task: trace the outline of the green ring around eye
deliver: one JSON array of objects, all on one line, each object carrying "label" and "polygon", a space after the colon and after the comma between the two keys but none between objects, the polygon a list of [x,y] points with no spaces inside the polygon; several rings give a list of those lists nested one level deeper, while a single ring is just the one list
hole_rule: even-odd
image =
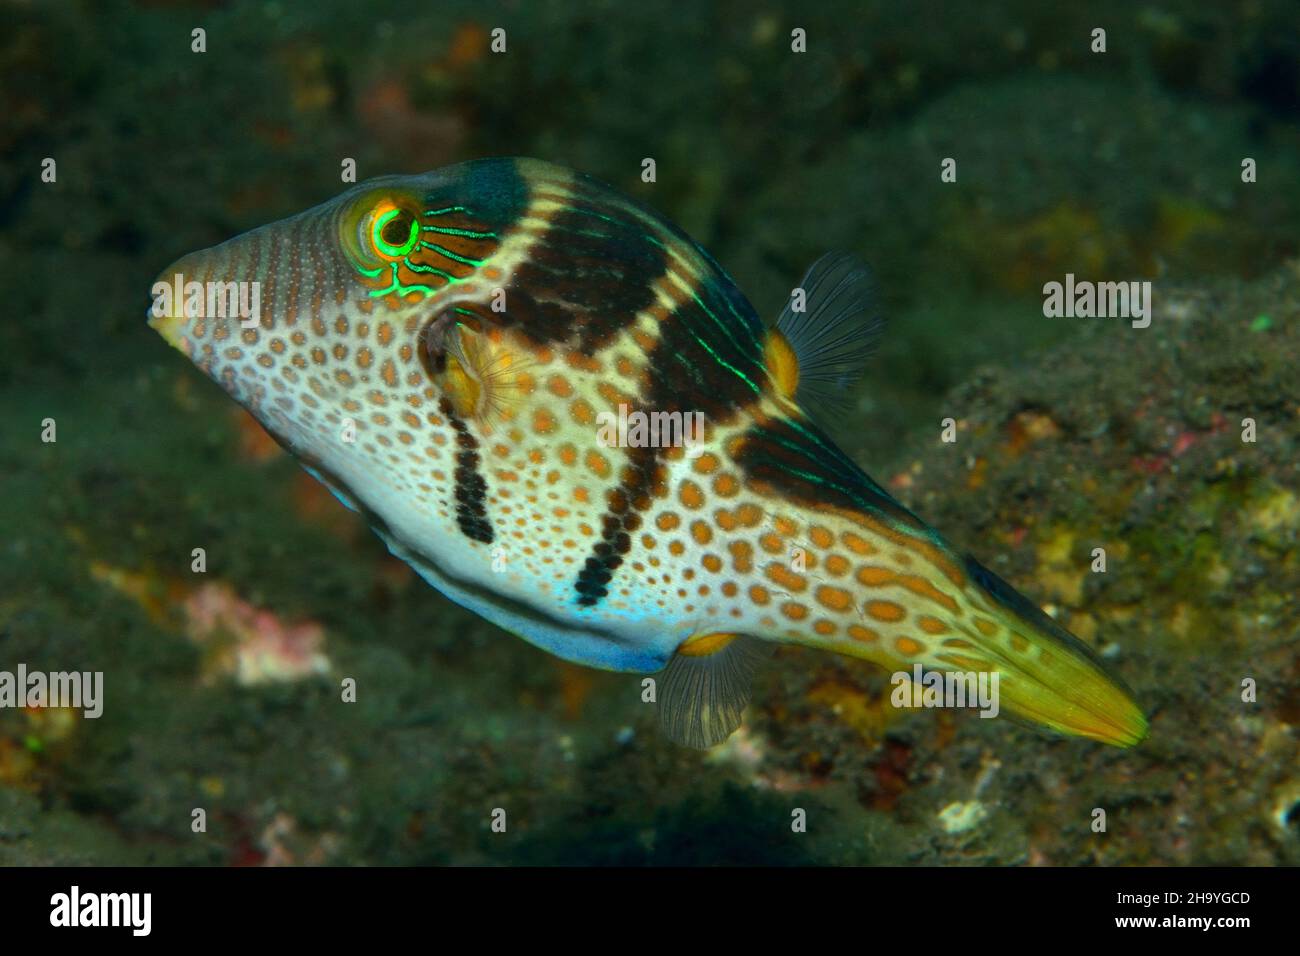
[{"label": "green ring around eye", "polygon": [[385,241],[383,237],[383,232],[388,223],[400,215],[410,215],[406,211],[400,208],[393,208],[384,213],[376,219],[372,232],[372,237],[375,247],[382,255],[393,258],[398,258],[404,256],[413,250],[418,243],[419,235],[419,222],[413,217],[411,218],[409,235],[405,243],[400,246],[395,246]]}]

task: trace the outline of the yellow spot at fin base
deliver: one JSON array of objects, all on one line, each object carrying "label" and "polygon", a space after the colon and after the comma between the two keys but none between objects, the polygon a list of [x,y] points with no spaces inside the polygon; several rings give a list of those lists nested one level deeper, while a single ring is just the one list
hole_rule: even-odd
[{"label": "yellow spot at fin base", "polygon": [[799,381],[799,363],[795,351],[784,334],[776,329],[771,329],[765,339],[764,350],[765,364],[780,394],[789,399],[793,399],[797,390]]},{"label": "yellow spot at fin base", "polygon": [[699,657],[708,656],[720,652],[732,643],[738,635],[727,633],[716,633],[694,636],[688,639],[678,647],[677,653],[688,657]]}]

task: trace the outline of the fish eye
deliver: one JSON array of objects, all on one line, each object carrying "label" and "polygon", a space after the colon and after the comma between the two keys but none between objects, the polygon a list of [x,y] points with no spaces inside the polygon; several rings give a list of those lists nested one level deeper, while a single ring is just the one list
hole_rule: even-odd
[{"label": "fish eye", "polygon": [[342,247],[355,267],[367,277],[387,276],[389,264],[403,259],[417,250],[420,243],[421,225],[416,198],[400,193],[376,190],[357,196],[344,211],[339,223],[339,237]]},{"label": "fish eye", "polygon": [[382,257],[393,259],[402,257],[410,253],[419,241],[419,226],[414,215],[406,209],[386,203],[382,203],[376,209],[371,221],[370,237],[372,245]]}]

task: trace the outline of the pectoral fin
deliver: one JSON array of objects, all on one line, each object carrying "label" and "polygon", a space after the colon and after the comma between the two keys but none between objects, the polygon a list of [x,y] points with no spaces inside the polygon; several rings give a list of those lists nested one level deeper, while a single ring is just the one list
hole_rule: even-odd
[{"label": "pectoral fin", "polygon": [[697,749],[704,749],[722,742],[740,725],[744,709],[749,700],[752,678],[760,661],[768,655],[769,647],[759,639],[733,634],[707,634],[690,638],[680,646],[662,674],[657,700],[659,725],[667,737],[677,743]]}]

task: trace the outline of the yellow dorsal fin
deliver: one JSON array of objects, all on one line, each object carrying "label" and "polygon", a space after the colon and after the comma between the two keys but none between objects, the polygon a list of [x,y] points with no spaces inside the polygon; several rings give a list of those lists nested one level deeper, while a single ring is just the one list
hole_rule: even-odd
[{"label": "yellow dorsal fin", "polygon": [[881,330],[870,271],[851,255],[828,253],[811,266],[785,306],[774,328],[768,333],[764,345],[766,365],[779,394],[798,403],[805,411],[818,412],[844,399],[861,372],[862,366]]}]

